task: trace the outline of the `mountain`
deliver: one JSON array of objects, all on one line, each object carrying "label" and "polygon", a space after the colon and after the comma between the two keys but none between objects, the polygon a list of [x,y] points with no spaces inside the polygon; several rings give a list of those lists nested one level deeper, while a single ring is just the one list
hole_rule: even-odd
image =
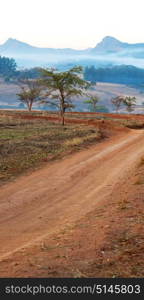
[{"label": "mountain", "polygon": [[0,45],[0,54],[7,54],[11,53],[18,54],[22,53],[35,54],[46,54],[50,53],[55,54],[80,54],[87,53],[91,50],[90,49],[82,50],[76,50],[69,48],[60,49],[54,48],[43,48],[32,46],[28,44],[17,40],[12,38],[10,38],[2,45]]},{"label": "mountain", "polygon": [[109,36],[108,36],[104,38],[101,42],[97,44],[95,48],[93,48],[91,52],[94,53],[99,53],[101,54],[106,52],[108,53],[112,53],[122,51],[124,49],[128,48],[129,46],[129,44],[128,43],[124,43],[113,37]]},{"label": "mountain", "polygon": [[69,48],[60,49],[54,48],[44,48],[36,47],[12,38],[9,38],[4,44],[0,45],[0,55],[2,56],[13,57],[16,61],[19,67],[29,68],[30,67],[59,65],[80,64],[84,66],[93,64],[98,67],[108,65],[125,64],[130,65],[134,65],[138,67],[144,67],[144,43],[131,44],[124,42],[122,42],[115,38],[107,35],[104,39],[93,48],[89,48],[84,50],[77,50]]},{"label": "mountain", "polygon": [[114,54],[129,55],[135,57],[144,57],[144,43],[131,44],[119,41],[119,40],[115,38],[110,36],[106,36],[101,42],[96,45],[96,47],[91,50],[91,53],[95,54]]},{"label": "mountain", "polygon": [[11,53],[15,53],[19,52],[17,53],[24,52],[29,53],[33,51],[35,51],[36,47],[30,46],[29,44],[22,42],[19,41],[15,39],[10,38],[2,45],[0,45],[0,53],[5,53],[3,54]]},{"label": "mountain", "polygon": [[17,63],[18,67],[28,68],[40,66],[50,66],[60,62],[68,62],[72,61],[73,62],[83,55],[88,55],[91,49],[79,50],[77,50],[69,48],[60,49],[54,48],[43,48],[32,46],[26,43],[17,40],[12,38],[10,38],[2,45],[0,45],[0,55],[14,58]]},{"label": "mountain", "polygon": [[57,48],[43,48],[32,46],[26,43],[17,40],[12,38],[10,38],[2,45],[0,45],[0,54],[22,54],[20,53],[29,54],[47,54],[52,53],[50,54],[69,55],[89,55],[93,54],[94,55],[107,53],[108,54],[112,53],[116,53],[128,50],[139,50],[141,51],[143,49],[144,51],[144,43],[140,44],[131,44],[122,42],[115,38],[110,36],[106,36],[101,42],[96,45],[96,47],[83,50],[77,50],[69,48],[65,48],[61,49]]}]

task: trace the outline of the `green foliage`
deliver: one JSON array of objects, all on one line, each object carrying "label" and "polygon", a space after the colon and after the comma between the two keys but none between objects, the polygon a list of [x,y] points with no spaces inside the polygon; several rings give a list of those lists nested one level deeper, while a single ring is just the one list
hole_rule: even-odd
[{"label": "green foliage", "polygon": [[96,113],[97,112],[109,113],[109,110],[106,106],[102,105],[98,105],[96,109]]},{"label": "green foliage", "polygon": [[118,96],[114,98],[111,101],[116,108],[117,113],[119,109],[120,109],[121,105],[125,105],[128,112],[132,112],[133,111],[136,104],[136,99],[135,97],[125,96],[127,97],[122,96]]},{"label": "green foliage", "polygon": [[97,103],[99,102],[99,98],[96,96],[89,96],[91,97],[87,100],[83,102],[89,104],[90,108],[91,113],[92,112],[96,112],[97,110]]},{"label": "green foliage", "polygon": [[17,66],[15,60],[11,58],[12,59],[5,57],[1,57],[0,55],[0,76],[6,77],[8,79],[10,77],[14,76],[16,74],[16,70]]},{"label": "green foliage", "polygon": [[36,79],[40,78],[41,74],[41,73],[39,68],[30,68],[32,69],[27,69],[18,71],[16,72],[16,76],[17,80],[21,80],[32,79]]},{"label": "green foliage", "polygon": [[18,108],[21,109],[25,109],[25,106],[23,102],[19,104]]},{"label": "green foliage", "polygon": [[124,102],[124,97],[122,96],[118,96],[114,98],[113,97],[111,101],[112,103],[116,108],[116,112],[118,112],[121,106]]},{"label": "green foliage", "polygon": [[128,112],[132,112],[133,111],[136,104],[136,98],[134,97],[127,96],[126,98],[125,96],[124,103],[126,106]]},{"label": "green foliage", "polygon": [[17,70],[17,65],[14,59],[13,58],[3,57],[0,56],[0,76],[3,77],[4,77],[5,81],[8,82],[13,78],[19,80],[33,79],[37,79],[40,78],[41,73],[40,72],[40,68],[35,67],[35,68],[28,69],[22,70]]},{"label": "green foliage", "polygon": [[98,96],[88,96],[90,97],[89,99],[84,101],[84,103],[89,104],[89,111],[92,112],[101,112],[108,113],[109,111],[107,107],[103,105],[97,105],[99,101],[99,100]]},{"label": "green foliage", "polygon": [[78,66],[74,67],[69,70],[64,72],[60,72],[56,70],[50,69],[41,69],[41,71],[43,79],[40,80],[40,84],[45,87],[47,88],[46,97],[49,98],[42,102],[57,106],[61,114],[62,119],[62,123],[64,126],[64,114],[67,109],[70,109],[74,107],[72,103],[72,98],[76,96],[81,96],[83,95],[85,90],[90,86],[89,83],[82,78],[83,74],[83,70],[82,67]]},{"label": "green foliage", "polygon": [[98,68],[93,67],[95,66],[86,67],[84,73],[84,78],[89,81],[92,82],[107,82],[124,84],[128,84],[141,85],[144,81],[144,70],[133,66],[125,65],[119,65],[121,66],[117,66]]},{"label": "green foliage", "polygon": [[41,93],[41,88],[39,86],[37,81],[33,80],[23,80],[25,81],[21,81],[22,84],[24,84],[20,86],[21,90],[21,92],[17,94],[19,98],[19,99],[22,103],[26,104],[29,111],[31,111],[32,107],[34,102],[40,102],[42,96]]}]

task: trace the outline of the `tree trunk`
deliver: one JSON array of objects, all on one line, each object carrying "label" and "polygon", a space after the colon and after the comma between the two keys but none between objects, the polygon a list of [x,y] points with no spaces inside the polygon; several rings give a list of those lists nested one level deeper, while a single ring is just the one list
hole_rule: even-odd
[{"label": "tree trunk", "polygon": [[64,112],[63,108],[61,112],[62,123],[63,127],[65,125]]},{"label": "tree trunk", "polygon": [[31,110],[29,103],[27,103],[27,106],[29,113]]},{"label": "tree trunk", "polygon": [[33,101],[32,103],[32,100],[29,104],[29,110],[31,113],[32,107]]},{"label": "tree trunk", "polygon": [[31,112],[32,107],[32,103],[31,103],[28,101],[26,101],[27,107],[29,112]]},{"label": "tree trunk", "polygon": [[62,126],[66,125],[65,124],[64,115],[65,111],[64,102],[64,97],[62,93],[61,94],[61,114],[62,122]]}]

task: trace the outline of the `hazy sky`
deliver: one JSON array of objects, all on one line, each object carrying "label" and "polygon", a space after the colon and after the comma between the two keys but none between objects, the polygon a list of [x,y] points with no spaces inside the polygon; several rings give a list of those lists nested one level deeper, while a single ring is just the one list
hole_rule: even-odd
[{"label": "hazy sky", "polygon": [[1,30],[0,35],[0,44],[10,37],[18,39],[36,46],[49,47],[69,47],[77,49],[82,49],[95,46],[103,37],[108,35],[113,36],[123,41],[126,41],[131,43],[138,42],[144,42],[144,0],[0,0],[0,26]]}]

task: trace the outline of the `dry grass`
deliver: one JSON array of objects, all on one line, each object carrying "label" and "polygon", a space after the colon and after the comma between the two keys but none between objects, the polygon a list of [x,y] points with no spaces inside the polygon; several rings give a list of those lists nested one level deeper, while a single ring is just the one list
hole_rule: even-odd
[{"label": "dry grass", "polygon": [[80,138],[81,137],[74,138],[70,140],[65,141],[64,145],[69,147],[70,146],[74,146],[82,144],[85,142],[89,142],[88,141],[96,139],[100,137],[100,133],[98,132],[97,131],[97,135],[96,137],[95,133],[91,134],[88,135]]},{"label": "dry grass", "polygon": [[27,120],[5,115],[6,116],[0,116],[0,181],[1,183],[5,182],[9,179],[14,179],[17,175],[21,174],[27,170],[36,168],[54,159],[58,159],[58,158],[74,151],[78,150],[91,144],[91,143],[98,142],[99,139],[103,138],[98,129],[90,126],[82,125],[67,125],[63,127],[59,124],[50,123],[46,120],[36,119],[29,119]]}]

